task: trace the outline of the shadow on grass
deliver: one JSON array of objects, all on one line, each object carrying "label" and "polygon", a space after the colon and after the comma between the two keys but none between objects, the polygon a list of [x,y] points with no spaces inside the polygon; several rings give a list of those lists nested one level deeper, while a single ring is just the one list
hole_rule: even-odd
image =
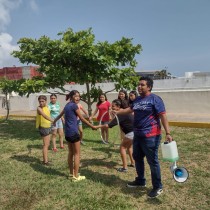
[{"label": "shadow on grass", "polygon": [[109,162],[105,161],[108,159],[106,158],[99,159],[93,158],[95,159],[84,159],[82,160],[82,164],[81,168],[88,168],[90,166],[102,166],[108,168],[108,169],[113,168],[117,165],[117,163],[113,161],[107,161]]},{"label": "shadow on grass", "polygon": [[28,163],[34,170],[35,171],[40,172],[44,174],[58,176],[66,177],[66,174],[62,173],[55,169],[53,169],[53,165],[51,166],[46,166],[42,164],[38,158],[26,155],[15,155],[11,157],[11,158],[21,162]]},{"label": "shadow on grass", "polygon": [[107,154],[108,158],[111,158],[113,153],[119,154],[119,148],[116,148],[112,145],[103,145],[103,147],[98,148],[100,147],[96,147],[94,148],[93,146],[92,150],[102,152],[106,154]]},{"label": "shadow on grass", "polygon": [[1,139],[4,139],[13,138],[17,140],[24,140],[28,139],[29,140],[36,140],[40,138],[39,133],[36,129],[35,126],[35,121],[33,120],[7,120],[9,121],[0,122],[0,135]]}]

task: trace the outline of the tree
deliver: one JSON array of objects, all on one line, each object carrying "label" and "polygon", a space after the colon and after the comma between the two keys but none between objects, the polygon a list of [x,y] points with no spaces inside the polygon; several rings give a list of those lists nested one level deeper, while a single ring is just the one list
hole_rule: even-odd
[{"label": "tree", "polygon": [[95,37],[91,29],[75,32],[70,28],[63,32],[58,33],[61,39],[51,40],[48,36],[43,36],[37,40],[30,38],[22,38],[17,42],[20,46],[20,51],[13,51],[13,56],[19,59],[21,63],[32,63],[40,66],[39,67],[38,71],[44,75],[43,77],[37,77],[30,80],[26,80],[21,86],[21,93],[25,92],[27,94],[33,93],[46,90],[48,88],[58,88],[65,93],[67,91],[62,87],[68,82],[73,81],[79,84],[85,84],[86,86],[87,92],[82,94],[82,100],[88,104],[88,111],[91,112],[91,106],[97,99],[98,94],[101,90],[96,87],[96,83],[106,81],[115,82],[115,88],[118,90],[123,87],[129,90],[135,87],[138,79],[137,78],[134,69],[137,63],[135,59],[135,55],[140,53],[141,49],[141,45],[138,44],[134,46],[131,39],[123,37],[122,39],[111,44],[106,41],[95,43]]},{"label": "tree", "polygon": [[2,108],[5,108],[7,110],[6,119],[7,120],[8,120],[10,108],[10,96],[13,91],[15,92],[19,92],[20,95],[24,93],[21,93],[21,87],[20,87],[24,80],[13,81],[11,80],[6,79],[2,78],[4,79],[0,79],[0,88],[1,92],[5,95],[2,100]]},{"label": "tree", "polygon": [[156,71],[154,77],[156,79],[167,79],[171,78],[171,72],[170,74],[167,70],[167,68],[164,69],[160,71]]}]

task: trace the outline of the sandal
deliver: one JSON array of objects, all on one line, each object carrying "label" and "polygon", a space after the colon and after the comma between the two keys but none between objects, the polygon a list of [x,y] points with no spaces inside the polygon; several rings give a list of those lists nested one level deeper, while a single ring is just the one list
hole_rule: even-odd
[{"label": "sandal", "polygon": [[118,168],[117,171],[120,172],[127,172],[127,169],[123,168]]}]

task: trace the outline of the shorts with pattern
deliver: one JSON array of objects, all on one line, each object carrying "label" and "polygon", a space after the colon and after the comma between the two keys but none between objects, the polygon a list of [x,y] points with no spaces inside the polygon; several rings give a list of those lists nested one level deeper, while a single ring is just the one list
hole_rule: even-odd
[{"label": "shorts with pattern", "polygon": [[42,137],[43,137],[47,136],[51,134],[51,128],[47,128],[39,127],[39,132]]}]

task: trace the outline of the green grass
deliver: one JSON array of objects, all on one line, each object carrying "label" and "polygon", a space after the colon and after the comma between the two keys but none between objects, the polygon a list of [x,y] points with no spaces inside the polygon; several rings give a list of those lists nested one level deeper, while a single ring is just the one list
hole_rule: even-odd
[{"label": "green grass", "polygon": [[51,167],[46,167],[41,164],[42,156],[42,141],[38,133],[34,127],[34,121],[27,121],[11,120],[7,122],[0,121],[0,172],[1,176],[0,183],[0,209],[60,209],[82,209],[93,210],[108,209],[106,210],[117,209],[179,209],[209,209],[210,203],[209,199],[210,191],[210,166],[209,162],[210,156],[210,130],[206,129],[184,128],[172,127],[172,131],[173,137],[177,142],[180,158],[176,165],[186,167],[190,173],[190,177],[186,182],[181,184],[174,181],[171,173],[169,169],[170,163],[160,160],[162,172],[162,179],[164,187],[164,193],[159,197],[155,199],[148,199],[146,194],[151,188],[151,182],[149,168],[146,163],[147,188],[143,189],[134,189],[126,188],[127,181],[132,181],[135,177],[135,169],[129,168],[128,173],[118,173],[115,168],[122,166],[118,147],[101,144],[99,131],[93,131],[88,128],[84,129],[86,145],[81,147],[81,159],[82,165],[79,172],[87,177],[86,181],[74,183],[67,179],[68,172],[67,161],[67,150],[59,150],[56,154],[49,150],[49,159],[55,164]]}]

